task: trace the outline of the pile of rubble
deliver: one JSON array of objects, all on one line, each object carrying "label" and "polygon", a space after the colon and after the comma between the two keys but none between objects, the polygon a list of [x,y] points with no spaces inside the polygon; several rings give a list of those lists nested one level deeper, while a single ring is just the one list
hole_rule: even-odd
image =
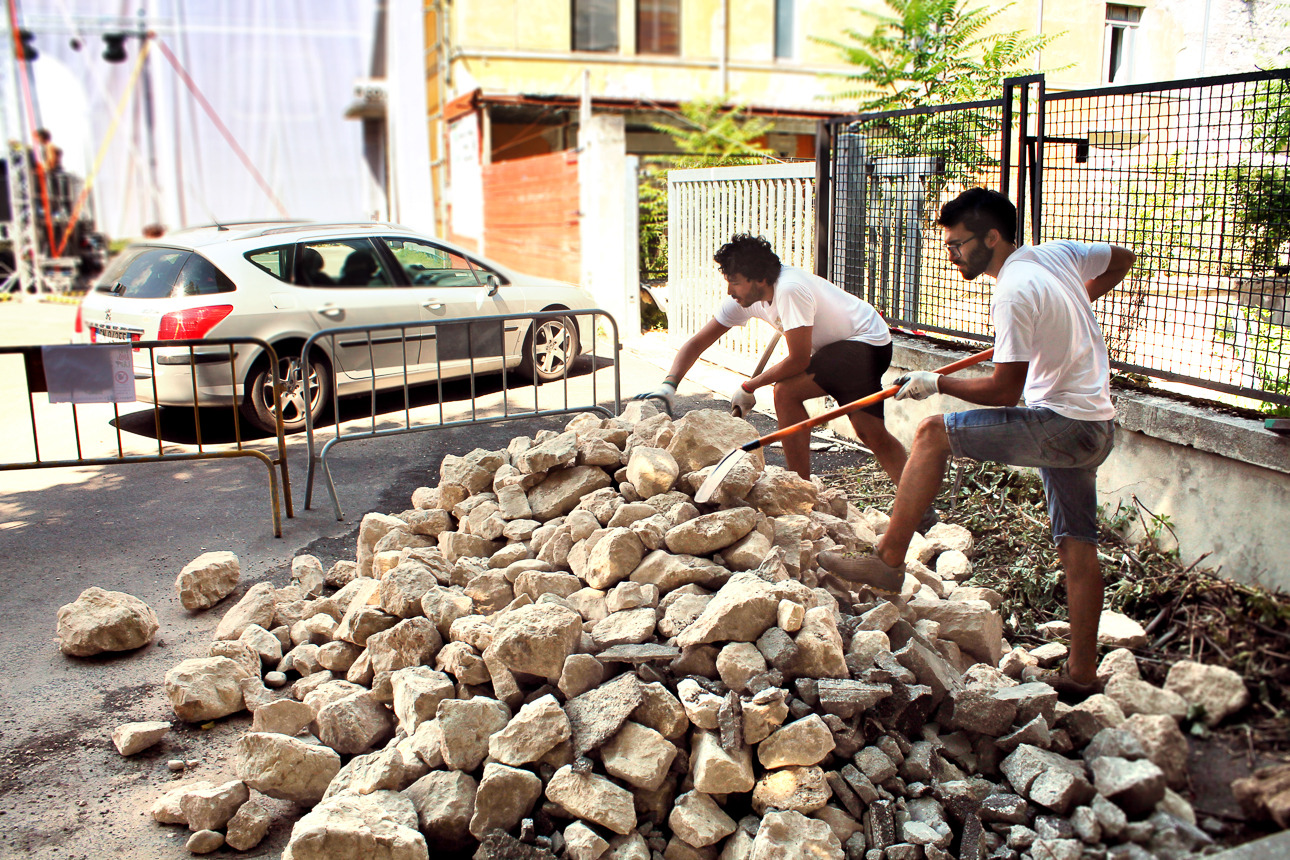
[{"label": "pile of rubble", "polygon": [[[291,586],[254,585],[222,618],[208,657],[185,660],[165,675],[166,693],[179,719],[197,723],[249,709],[253,723],[236,744],[234,782],[180,784],[156,802],[155,820],[189,826],[191,851],[253,847],[271,823],[262,794],[304,807],[283,857],[293,860],[351,857],[426,858],[430,852],[477,850],[476,857],[566,857],[572,860],[768,860],[793,857],[907,860],[954,858],[1173,858],[1187,856],[1211,843],[1180,791],[1187,785],[1187,744],[1178,723],[1190,715],[1216,723],[1248,701],[1240,677],[1224,669],[1180,662],[1161,689],[1141,680],[1131,651],[1112,650],[1098,669],[1105,691],[1071,707],[1046,684],[1021,680],[1030,667],[1055,666],[1066,653],[1057,641],[1029,651],[1006,644],[997,593],[956,584],[971,575],[972,534],[960,526],[939,524],[911,544],[902,596],[891,600],[852,591],[814,564],[823,549],[865,550],[885,527],[885,515],[848,504],[843,495],[749,456],[732,473],[711,505],[696,506],[692,494],[725,451],[757,436],[751,425],[714,410],[696,411],[677,421],[635,402],[621,418],[578,415],[563,432],[514,439],[506,450],[445,457],[437,487],[417,490],[411,511],[363,518],[355,558],[325,570],[313,556],[294,559]],[[217,552],[188,565],[177,585],[189,609],[213,605],[236,586],[236,559]]]}]

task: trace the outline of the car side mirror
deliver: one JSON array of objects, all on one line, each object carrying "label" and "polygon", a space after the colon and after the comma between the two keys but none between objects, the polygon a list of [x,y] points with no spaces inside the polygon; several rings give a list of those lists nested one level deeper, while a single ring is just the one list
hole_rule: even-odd
[{"label": "car side mirror", "polygon": [[488,294],[487,292],[488,297],[495,297],[499,291],[501,283],[497,275],[490,272],[486,277],[486,283],[489,287]]}]

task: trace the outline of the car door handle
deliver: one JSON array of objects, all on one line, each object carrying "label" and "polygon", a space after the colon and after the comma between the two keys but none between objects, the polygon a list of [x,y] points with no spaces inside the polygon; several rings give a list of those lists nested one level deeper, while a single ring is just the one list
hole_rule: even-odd
[{"label": "car door handle", "polygon": [[332,319],[342,319],[345,313],[344,309],[332,306],[326,306],[319,309],[318,313]]},{"label": "car door handle", "polygon": [[430,299],[422,303],[422,307],[428,310],[441,310],[444,306],[442,301],[435,299]]}]

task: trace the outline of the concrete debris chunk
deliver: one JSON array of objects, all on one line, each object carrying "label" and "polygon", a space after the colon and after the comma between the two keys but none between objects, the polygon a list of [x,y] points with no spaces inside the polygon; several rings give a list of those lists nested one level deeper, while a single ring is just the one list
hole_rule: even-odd
[{"label": "concrete debris chunk", "polygon": [[[240,563],[235,553],[228,551],[215,551],[201,554],[183,567],[176,580],[176,591],[182,606],[189,611],[199,611],[213,606],[233,591],[240,578]],[[321,569],[318,570],[318,582],[322,582]]]},{"label": "concrete debris chunk", "polygon": [[57,634],[61,652],[70,656],[85,657],[101,653],[133,650],[151,642],[160,626],[156,614],[147,604],[129,594],[90,587],[81,592],[77,600],[59,608],[57,615]]}]

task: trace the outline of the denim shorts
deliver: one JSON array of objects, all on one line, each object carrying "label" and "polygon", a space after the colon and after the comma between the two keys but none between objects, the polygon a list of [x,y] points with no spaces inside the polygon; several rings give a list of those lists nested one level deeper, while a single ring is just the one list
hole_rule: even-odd
[{"label": "denim shorts", "polygon": [[1093,544],[1098,543],[1096,476],[1097,467],[1108,457],[1114,442],[1114,420],[1086,421],[1067,418],[1047,408],[1012,407],[974,410],[943,415],[953,455],[1039,469],[1049,509],[1054,544],[1067,537]]}]

